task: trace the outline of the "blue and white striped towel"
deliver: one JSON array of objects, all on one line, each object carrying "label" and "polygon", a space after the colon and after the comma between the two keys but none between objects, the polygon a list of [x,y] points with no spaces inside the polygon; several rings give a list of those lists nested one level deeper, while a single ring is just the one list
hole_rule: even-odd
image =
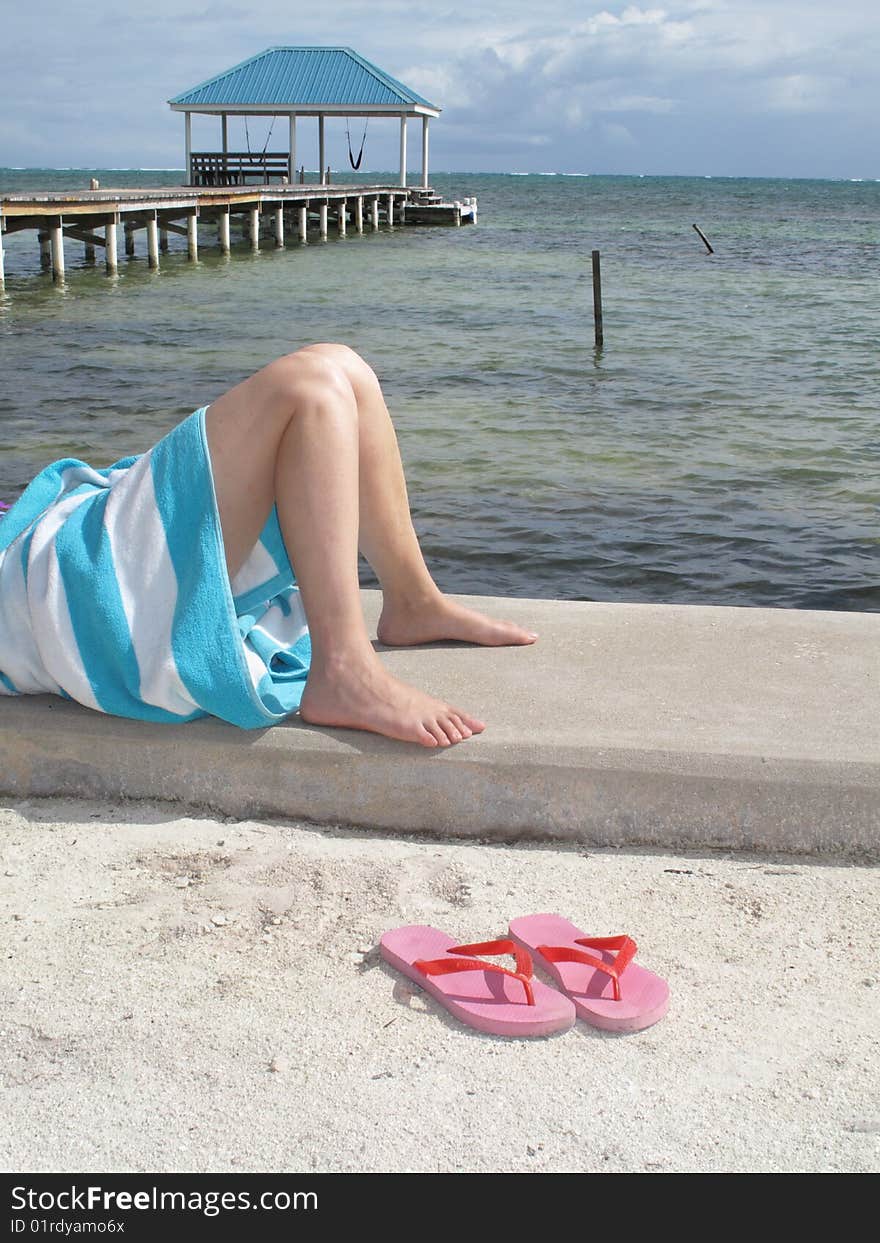
[{"label": "blue and white striped towel", "polygon": [[265,728],[298,708],[308,672],[311,651],[306,619],[274,509],[250,557],[229,584],[202,408],[183,421],[148,453],[99,470],[70,458],[43,469],[0,522],[0,695],[53,692],[108,714],[152,721],[182,722],[210,714],[244,728]]}]

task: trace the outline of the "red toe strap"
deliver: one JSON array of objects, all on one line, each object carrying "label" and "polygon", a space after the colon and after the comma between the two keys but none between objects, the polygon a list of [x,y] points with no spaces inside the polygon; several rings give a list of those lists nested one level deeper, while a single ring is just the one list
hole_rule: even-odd
[{"label": "red toe strap", "polygon": [[533,969],[532,959],[525,949],[510,940],[501,939],[489,942],[452,946],[445,952],[450,955],[512,954],[516,964],[516,971],[512,971],[497,964],[484,962],[475,957],[443,957],[432,960],[416,960],[413,965],[425,975],[449,974],[461,971],[479,970],[507,975],[523,983],[528,1006],[535,1006],[531,980]]},{"label": "red toe strap", "polygon": [[558,946],[540,945],[536,948],[548,961],[555,962],[570,961],[586,964],[609,975],[612,980],[614,1000],[620,1001],[619,978],[637,953],[637,943],[627,935],[604,938],[578,938],[575,944],[601,950],[618,950],[615,959],[609,963],[600,958],[569,946]]}]

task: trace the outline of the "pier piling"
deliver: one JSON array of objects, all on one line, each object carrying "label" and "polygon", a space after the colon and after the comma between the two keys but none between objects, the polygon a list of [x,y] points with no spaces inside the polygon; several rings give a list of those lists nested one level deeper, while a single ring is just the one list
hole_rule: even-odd
[{"label": "pier piling", "polygon": [[259,251],[260,236],[259,238],[260,226],[260,212],[258,207],[254,207],[249,211],[250,222],[249,229],[251,248],[254,252]]},{"label": "pier piling", "polygon": [[50,237],[48,231],[42,230],[38,233],[39,246],[40,248],[40,264],[42,269],[48,271],[51,267],[51,258]]},{"label": "pier piling", "polygon": [[275,243],[277,248],[284,248],[284,213],[283,204],[279,204],[276,208],[275,213]]},{"label": "pier piling", "polygon": [[342,199],[338,206],[337,215],[338,235],[345,238],[347,227],[347,199]]},{"label": "pier piling", "polygon": [[148,250],[148,261],[151,269],[158,269],[159,265],[158,230],[156,215],[154,211],[146,223]]},{"label": "pier piling", "polygon": [[191,261],[196,261],[198,257],[198,218],[194,211],[187,218],[187,236],[188,256]]},{"label": "pier piling", "polygon": [[305,243],[307,240],[307,226],[308,202],[299,208],[298,217],[298,232],[300,242]]},{"label": "pier piling", "polygon": [[151,219],[147,219],[145,223],[147,241],[148,261],[150,269],[157,269],[159,265],[158,228],[155,216]]},{"label": "pier piling", "polygon": [[359,195],[356,200],[355,213],[355,222],[357,233],[363,233],[364,229],[363,218],[363,198]]},{"label": "pier piling", "polygon": [[320,235],[322,240],[326,240],[328,235],[328,205],[326,199],[320,206],[319,212],[320,224]]},{"label": "pier piling", "polygon": [[219,240],[221,252],[225,254],[229,254],[231,250],[230,233],[230,211],[228,205],[220,209],[218,220],[219,222]]},{"label": "pier piling", "polygon": [[49,231],[51,252],[51,260],[53,279],[58,282],[64,282],[64,259],[63,234],[61,217],[54,217],[51,222]]},{"label": "pier piling", "polygon": [[105,224],[105,266],[108,274],[115,274],[118,270],[117,247],[117,224],[115,218],[109,216]]}]

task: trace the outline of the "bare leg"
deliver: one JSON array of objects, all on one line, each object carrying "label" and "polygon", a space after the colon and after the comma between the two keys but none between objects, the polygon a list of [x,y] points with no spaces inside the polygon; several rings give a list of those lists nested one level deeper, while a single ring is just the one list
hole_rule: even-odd
[{"label": "bare leg", "polygon": [[[393,678],[373,651],[364,625],[356,573],[359,530],[383,585],[401,615],[406,600],[442,598],[426,569],[411,525],[396,440],[375,379],[365,364],[344,347],[317,346],[280,359],[217,400],[208,411],[207,430],[229,572],[233,577],[256,541],[273,503],[277,504],[282,532],[295,567],[312,638],[313,663],[300,710],[305,721],[365,729],[428,746],[446,746],[483,729],[480,721]],[[412,607],[409,612],[418,618],[425,606]],[[462,637],[446,628],[440,637]],[[376,392],[366,395],[372,381]]]},{"label": "bare leg", "polygon": [[383,592],[383,608],[376,631],[380,641],[391,646],[404,646],[446,639],[496,646],[532,644],[538,636],[506,621],[497,621],[448,599],[440,592],[427,570],[411,519],[404,473],[393,425],[377,379],[371,368],[353,351],[342,345],[321,344],[310,347],[304,352],[316,352],[338,364],[350,382],[358,406],[360,550],[375,571]]}]

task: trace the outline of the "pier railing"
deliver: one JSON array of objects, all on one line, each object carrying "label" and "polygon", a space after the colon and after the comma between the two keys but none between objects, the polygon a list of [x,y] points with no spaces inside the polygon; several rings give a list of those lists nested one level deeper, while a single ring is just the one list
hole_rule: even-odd
[{"label": "pier railing", "polygon": [[287,152],[200,152],[191,154],[191,184],[198,186],[228,186],[248,184],[251,179],[267,184],[274,180],[281,181],[289,176],[289,156]]}]

